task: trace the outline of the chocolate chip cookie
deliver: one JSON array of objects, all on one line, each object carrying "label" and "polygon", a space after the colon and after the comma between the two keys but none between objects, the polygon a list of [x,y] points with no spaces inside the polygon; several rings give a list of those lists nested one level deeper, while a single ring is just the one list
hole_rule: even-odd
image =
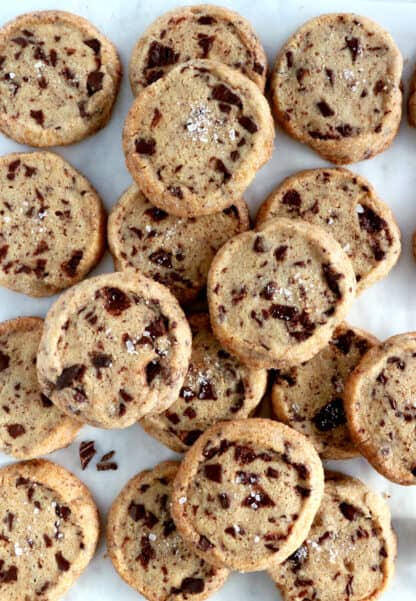
[{"label": "chocolate chip cookie", "polygon": [[416,70],[415,68],[410,84],[407,109],[408,107],[408,121],[410,126],[416,127]]},{"label": "chocolate chip cookie", "polygon": [[133,268],[167,286],[183,305],[195,301],[200,292],[205,288],[209,266],[218,249],[232,236],[247,230],[249,226],[248,207],[242,198],[221,212],[195,218],[179,218],[169,214],[151,204],[136,185],[132,185],[122,196],[113,209],[108,222],[108,242],[113,256],[116,269],[120,271]]},{"label": "chocolate chip cookie", "polygon": [[337,327],[327,345],[309,361],[298,366],[285,370],[275,370],[272,390],[272,403],[275,417],[307,436],[321,456],[326,459],[345,459],[356,456],[357,452],[351,440],[347,426],[343,398],[345,382],[364,354],[379,341],[370,334],[344,323]]},{"label": "chocolate chip cookie", "polygon": [[159,79],[176,65],[192,59],[209,59],[221,62],[240,71],[258,85],[261,91],[264,91],[267,69],[267,58],[259,40],[254,32],[250,23],[240,15],[228,9],[211,5],[181,7],[168,12],[158,18],[146,31],[136,44],[133,50],[130,62],[130,81],[133,93],[137,95],[143,88]]},{"label": "chocolate chip cookie", "polygon": [[174,482],[171,511],[180,534],[196,553],[213,564],[243,571],[263,570],[286,559],[300,544],[306,536],[321,500],[323,489],[323,471],[318,455],[306,437],[282,424],[265,419],[251,418],[216,424],[203,433],[184,458]]},{"label": "chocolate chip cookie", "polygon": [[170,515],[170,502],[173,481],[179,466],[178,462],[168,461],[160,464],[153,469],[141,472],[130,480],[114,502],[109,512],[107,528],[107,544],[109,554],[115,568],[121,577],[131,586],[150,601],[184,601],[190,599],[201,601],[207,598],[223,585],[228,575],[228,569],[211,566],[188,548],[180,536]]},{"label": "chocolate chip cookie", "polygon": [[185,317],[176,300],[164,286],[137,273],[124,272],[101,275],[85,281],[70,289],[57,300],[48,313],[39,349],[37,365],[39,379],[43,392],[64,412],[81,421],[105,428],[121,428],[129,426],[148,413],[162,412],[174,402],[179,394],[188,366],[191,349],[191,333]]},{"label": "chocolate chip cookie", "polygon": [[278,587],[284,601],[303,601],[307,599],[318,599],[322,601],[375,601],[383,593],[390,583],[394,572],[394,564],[396,553],[396,540],[391,525],[390,511],[382,498],[376,493],[368,489],[363,482],[340,473],[326,472],[325,488],[321,506],[316,516],[306,540],[284,563],[273,567],[270,574]]},{"label": "chocolate chip cookie", "polygon": [[80,423],[62,413],[41,391],[37,380],[36,365],[36,357],[43,328],[43,320],[36,317],[23,317],[0,323],[0,449],[20,459],[28,459],[46,454],[71,443],[81,427]]},{"label": "chocolate chip cookie", "polygon": [[416,485],[416,442],[414,434],[414,425],[416,418],[416,333],[411,332],[391,337],[367,353],[351,375],[347,382],[344,395],[344,404],[351,436],[360,453],[365,456],[375,469],[391,481],[404,485]]},{"label": "chocolate chip cookie", "polygon": [[0,111],[0,130],[7,136],[20,143],[40,147],[70,144],[79,141],[105,126],[109,119],[118,91],[121,75],[121,66],[116,49],[111,42],[90,23],[82,17],[63,11],[40,11],[21,15],[0,29],[0,93],[2,100]]},{"label": "chocolate chip cookie", "polygon": [[370,158],[389,147],[398,131],[402,109],[402,95],[400,87],[403,61],[399,50],[390,34],[368,18],[353,14],[328,14],[316,17],[304,24],[286,43],[278,54],[271,79],[271,99],[275,118],[288,134],[311,147],[326,159],[336,164],[345,164]]},{"label": "chocolate chip cookie", "polygon": [[194,60],[175,67],[165,76],[141,92],[134,102],[126,119],[123,136],[123,143],[127,166],[143,193],[159,208],[179,217],[195,217],[217,212],[235,203],[251,182],[257,171],[271,157],[274,135],[274,126],[268,103],[256,85],[238,71],[218,62],[209,60]]},{"label": "chocolate chip cookie", "polygon": [[213,260],[208,277],[208,300],[213,331],[224,347],[252,367],[271,367],[283,369],[311,359],[329,340],[335,327],[343,320],[355,295],[355,278],[351,263],[336,240],[322,228],[302,221],[281,218],[267,221],[256,231],[247,232],[233,238],[222,247]]},{"label": "chocolate chip cookie", "polygon": [[265,221],[275,217],[300,218],[323,227],[336,238],[352,262],[357,281],[357,292],[359,293],[380,279],[386,276],[398,260],[401,250],[400,231],[389,207],[378,198],[374,189],[366,179],[346,169],[340,168],[325,169],[321,168],[297,173],[283,181],[268,197],[260,208],[255,224],[260,225]]},{"label": "chocolate chip cookie", "polygon": [[16,463],[0,469],[0,598],[4,601],[19,601],[23,600],[58,601],[88,565],[94,555],[99,535],[99,520],[98,511],[89,490],[75,476],[59,465],[43,460],[33,460],[28,462]]},{"label": "chocolate chip cookie", "polygon": [[141,420],[141,424],[147,432],[175,451],[180,452],[187,451],[201,434],[211,425],[221,420],[246,418],[251,415],[261,400],[265,392],[267,380],[267,370],[254,370],[247,367],[236,358],[223,349],[212,333],[208,314],[191,314],[189,321],[192,333],[192,352],[188,371],[178,398],[165,412],[158,415],[148,415]]},{"label": "chocolate chip cookie", "polygon": [[2,193],[0,199],[0,285],[36,297],[49,296],[80,281],[100,261],[105,249],[105,212],[100,198],[91,184],[66,161],[56,154],[49,152],[14,153],[0,157],[0,186]]}]

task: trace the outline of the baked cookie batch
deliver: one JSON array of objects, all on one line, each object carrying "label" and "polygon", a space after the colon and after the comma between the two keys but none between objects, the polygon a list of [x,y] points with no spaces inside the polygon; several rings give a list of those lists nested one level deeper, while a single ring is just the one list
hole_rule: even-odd
[{"label": "baked cookie batch", "polygon": [[[179,8],[159,17],[135,44],[128,73],[135,98],[126,117],[122,145],[133,182],[112,209],[108,221],[99,195],[87,179],[53,151],[17,152],[0,158],[0,285],[37,298],[63,292],[44,319],[23,316],[0,324],[0,449],[21,461],[0,469],[0,598],[5,601],[28,599],[58,601],[93,558],[99,535],[98,509],[87,488],[67,470],[39,456],[71,444],[84,423],[111,430],[139,423],[148,433],[174,451],[185,454],[181,462],[168,461],[134,476],[115,499],[107,519],[107,552],[120,577],[150,601],[203,601],[224,584],[230,571],[267,571],[286,601],[361,601],[378,599],[393,577],[396,543],[387,502],[357,479],[324,469],[322,460],[364,456],[377,471],[397,484],[416,485],[415,398],[416,334],[406,332],[383,342],[344,321],[357,295],[390,272],[401,253],[401,235],[393,214],[366,179],[340,166],[314,169],[290,175],[264,200],[252,228],[243,192],[272,154],[276,122],[290,135],[338,166],[369,158],[391,146],[402,116],[402,55],[390,35],[371,20],[354,14],[321,15],[302,26],[279,51],[264,95],[268,70],[266,53],[248,21],[226,8],[205,5]],[[122,70],[116,47],[85,19],[59,10],[24,14],[0,29],[0,131],[17,142],[41,148],[75,143],[107,125],[117,96]],[[108,243],[117,271],[84,279],[100,260]],[[414,81],[408,99],[410,124],[416,124]],[[272,419],[259,418],[261,402],[270,402]]]}]

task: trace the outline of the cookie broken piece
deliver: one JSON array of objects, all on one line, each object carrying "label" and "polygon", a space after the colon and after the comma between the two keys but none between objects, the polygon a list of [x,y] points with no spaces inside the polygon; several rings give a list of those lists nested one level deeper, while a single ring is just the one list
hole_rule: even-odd
[{"label": "cookie broken piece", "polygon": [[299,546],[306,536],[321,500],[323,489],[323,471],[319,457],[311,444],[304,436],[282,424],[265,419],[251,418],[216,424],[204,432],[185,456],[174,481],[171,511],[179,532],[194,551],[204,559],[216,565],[244,571],[263,570],[286,559]]},{"label": "cookie broken piece", "polygon": [[191,333],[185,317],[176,300],[165,287],[137,273],[125,272],[101,275],[78,284],[65,293],[57,300],[48,313],[38,355],[38,375],[43,391],[63,411],[76,419],[104,428],[121,428],[129,426],[148,413],[163,412],[177,398],[187,370],[191,348]]},{"label": "cookie broken piece", "polygon": [[363,358],[349,378],[345,389],[344,404],[351,436],[360,453],[368,460],[375,469],[388,479],[401,485],[416,485],[416,444],[414,434],[414,422],[416,418],[416,333],[410,332],[391,337],[368,352]]},{"label": "cookie broken piece", "polygon": [[309,360],[327,344],[335,328],[344,318],[355,296],[355,278],[351,263],[336,240],[321,227],[290,219],[274,219],[264,223],[257,231],[247,232],[233,238],[222,247],[213,260],[208,277],[208,300],[213,331],[224,347],[250,366],[283,369]]},{"label": "cookie broken piece", "polygon": [[348,600],[360,601],[375,600],[379,598],[389,585],[394,573],[394,563],[396,555],[396,540],[391,525],[390,511],[384,500],[359,480],[343,474],[334,472],[325,472],[325,489],[321,505],[306,539],[292,555],[282,564],[274,566],[269,572],[285,601],[300,601],[317,598],[321,601]]},{"label": "cookie broken piece", "polygon": [[403,60],[399,50],[390,34],[368,18],[353,14],[326,14],[312,19],[302,26],[285,44],[277,56],[270,84],[272,107],[276,119],[289,135],[313,148],[324,158],[336,164],[346,164],[370,158],[389,147],[398,131],[402,110],[402,93],[400,88]]},{"label": "cookie broken piece", "polygon": [[179,466],[178,462],[168,461],[159,464],[154,469],[141,472],[130,480],[113,503],[108,516],[107,533],[108,552],[115,568],[121,577],[132,587],[150,601],[188,600],[202,601],[221,588],[228,576],[228,569],[213,567],[190,550],[182,539],[171,517],[170,508],[173,481]]},{"label": "cookie broken piece", "polygon": [[237,71],[218,62],[207,60],[194,60],[177,66],[161,79],[143,90],[135,100],[126,118],[123,136],[123,144],[128,170],[143,192],[157,207],[179,217],[194,217],[214,213],[228,207],[241,197],[259,169],[271,156],[274,137],[274,124],[267,101],[254,83]]},{"label": "cookie broken piece", "polygon": [[156,19],[134,46],[130,62],[130,81],[133,93],[137,95],[148,85],[154,83],[178,64],[193,59],[208,59],[218,61],[238,70],[248,77],[264,92],[267,70],[267,58],[259,40],[254,32],[250,23],[240,15],[228,9],[212,5],[181,7],[168,12]]}]

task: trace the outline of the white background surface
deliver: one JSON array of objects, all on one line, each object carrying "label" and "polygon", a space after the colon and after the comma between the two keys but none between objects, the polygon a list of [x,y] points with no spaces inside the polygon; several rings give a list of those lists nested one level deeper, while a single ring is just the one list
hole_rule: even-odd
[{"label": "white background surface", "polygon": [[[129,56],[135,42],[157,15],[179,4],[169,0],[54,0],[21,0],[0,3],[0,23],[6,22],[22,12],[39,9],[60,9],[72,11],[89,19],[117,45],[125,71],[120,93],[111,122],[105,129],[86,141],[57,151],[85,174],[101,194],[108,210],[130,182],[121,148],[121,132],[124,119],[132,99],[127,76]],[[391,207],[399,223],[403,238],[402,258],[389,277],[365,292],[355,304],[350,316],[350,321],[369,330],[382,339],[396,333],[416,329],[416,266],[411,254],[411,234],[416,225],[416,130],[411,130],[404,119],[398,136],[389,150],[371,160],[351,167],[369,179],[381,196]],[[271,63],[284,40],[307,19],[325,12],[356,12],[373,18],[390,31],[401,49],[405,60],[404,83],[407,91],[409,78],[416,59],[416,2],[346,1],[233,0],[220,3],[240,12],[251,21],[265,47]],[[129,478],[139,471],[173,456],[172,452],[146,435],[137,425],[126,430],[106,431],[85,426],[72,446],[48,456],[74,472],[90,487],[99,505],[103,524],[109,505]],[[332,462],[332,466],[360,477],[369,485],[390,496],[394,525],[400,541],[396,576],[392,587],[383,597],[383,601],[416,601],[416,489],[396,486],[379,476],[364,460],[357,459],[345,462]],[[275,151],[272,159],[258,174],[246,196],[254,213],[268,192],[286,176],[298,170],[327,164],[311,151],[277,130]],[[134,601],[141,597],[119,579],[106,555],[103,536],[96,556],[88,568],[66,596],[64,601]],[[223,589],[214,597],[215,601],[251,601],[255,599],[269,601],[280,598],[272,583],[264,573],[233,574]],[[22,315],[45,315],[53,299],[36,300],[0,288],[0,321]],[[119,470],[115,472],[97,472],[92,463],[84,473],[79,469],[78,442],[95,439],[99,456],[110,449],[115,449]],[[0,154],[24,149],[0,135]],[[112,271],[112,263],[108,255],[95,272]],[[10,462],[10,458],[0,453],[0,465]]]}]

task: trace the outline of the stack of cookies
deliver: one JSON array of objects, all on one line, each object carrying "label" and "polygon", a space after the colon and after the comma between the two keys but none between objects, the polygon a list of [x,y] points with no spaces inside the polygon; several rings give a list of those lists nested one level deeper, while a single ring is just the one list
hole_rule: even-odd
[{"label": "stack of cookies", "polygon": [[[0,447],[15,458],[27,460],[0,470],[0,599],[58,600],[93,557],[99,534],[98,512],[89,491],[70,472],[37,457],[72,443],[83,424],[109,429],[137,424],[175,452],[186,453],[181,463],[169,460],[132,478],[113,503],[107,521],[108,552],[122,578],[150,601],[203,600],[224,585],[230,571],[268,571],[286,601],[374,600],[385,590],[393,574],[396,545],[386,502],[355,478],[323,469],[322,459],[347,459],[361,454],[385,477],[400,484],[416,484],[416,444],[414,440],[416,334],[401,334],[381,343],[373,335],[344,322],[355,296],[388,274],[400,257],[401,235],[392,213],[367,180],[342,167],[312,169],[289,176],[264,200],[252,229],[243,193],[272,154],[276,121],[291,135],[339,166],[371,157],[391,145],[401,121],[401,55],[390,35],[365,17],[347,14],[324,15],[311,20],[290,38],[278,54],[265,99],[267,60],[260,42],[247,20],[227,9],[206,5],[177,9],[158,18],[138,41],[131,56],[130,81],[135,99],[124,122],[123,149],[133,182],[113,208],[107,223],[103,205],[93,185],[57,154],[44,151],[16,153],[0,158],[0,284],[37,298],[63,291],[44,319],[23,317],[0,324]],[[70,13],[47,11],[21,16],[0,31],[0,130],[15,140],[41,148],[77,142],[107,124],[122,76],[115,46],[88,22]],[[86,279],[103,254],[108,241],[116,271]],[[256,417],[269,384],[273,420]]]}]

